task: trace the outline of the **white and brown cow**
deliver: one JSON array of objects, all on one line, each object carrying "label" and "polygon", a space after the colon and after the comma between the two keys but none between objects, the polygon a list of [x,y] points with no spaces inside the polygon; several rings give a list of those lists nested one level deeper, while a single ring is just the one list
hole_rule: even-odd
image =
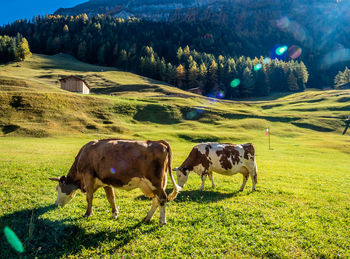
[{"label": "white and brown cow", "polygon": [[212,173],[215,172],[224,175],[233,175],[239,173],[243,174],[243,182],[239,191],[243,191],[250,174],[253,185],[252,190],[255,191],[257,180],[257,167],[255,159],[255,150],[253,144],[249,143],[243,144],[233,144],[211,143],[202,143],[195,146],[180,167],[173,169],[177,174],[178,185],[182,188],[187,181],[189,174],[192,171],[201,176],[202,180],[201,191],[204,187],[204,184],[207,176],[207,174],[212,182],[212,187],[215,188],[215,186]]},{"label": "white and brown cow", "polygon": [[[165,141],[136,141],[115,139],[100,140],[92,141],[83,146],[76,157],[74,162],[69,171],[68,175],[57,178],[49,178],[59,182],[56,188],[58,193],[56,205],[63,206],[71,200],[79,189],[86,194],[88,206],[85,216],[91,216],[93,212],[92,207],[93,194],[98,188],[103,187],[105,191],[107,198],[112,208],[112,216],[116,219],[119,213],[115,203],[114,191],[113,187],[128,190],[140,188],[146,196],[153,199],[152,206],[144,220],[150,221],[159,205],[160,207],[160,224],[166,224],[166,202],[175,199],[180,189],[176,183],[171,172],[172,152],[169,144]],[[167,180],[166,170],[168,170],[174,187],[173,191],[168,197],[165,191]]]}]

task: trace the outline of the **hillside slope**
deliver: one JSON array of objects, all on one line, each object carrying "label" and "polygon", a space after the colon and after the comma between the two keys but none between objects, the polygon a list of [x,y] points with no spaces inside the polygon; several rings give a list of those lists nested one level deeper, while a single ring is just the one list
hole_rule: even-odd
[{"label": "hillside slope", "polygon": [[[80,62],[67,55],[46,56],[42,55],[33,55],[33,57],[22,63],[13,63],[0,67],[0,126],[2,136],[20,135],[40,137],[54,135],[79,134],[117,135],[125,137],[148,138],[155,132],[166,132],[174,137],[194,142],[203,141],[231,141],[248,138],[250,131],[264,131],[266,127],[272,127],[277,134],[288,136],[295,134],[302,134],[309,131],[335,133],[340,134],[343,128],[343,121],[350,113],[350,91],[310,91],[267,99],[240,101],[227,101],[208,98],[188,93],[165,84],[129,73],[105,67],[94,66]],[[59,89],[58,79],[67,75],[75,75],[84,78],[92,88],[89,96],[72,93]],[[239,132],[232,135],[232,131]]]}]

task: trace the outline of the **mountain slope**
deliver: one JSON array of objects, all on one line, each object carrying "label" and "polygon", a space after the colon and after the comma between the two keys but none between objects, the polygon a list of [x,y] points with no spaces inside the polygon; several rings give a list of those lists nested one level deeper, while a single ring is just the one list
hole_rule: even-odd
[{"label": "mountain slope", "polygon": [[[128,138],[151,138],[154,132],[167,132],[168,135],[188,141],[196,142],[203,141],[235,141],[239,138],[246,139],[251,132],[262,132],[267,127],[273,127],[275,132],[281,136],[287,136],[312,132],[341,134],[343,127],[343,121],[349,114],[350,91],[308,91],[292,95],[276,96],[274,98],[242,101],[229,101],[213,99],[191,94],[168,85],[129,73],[117,71],[113,69],[85,64],[67,55],[46,56],[42,55],[34,55],[29,59],[20,63],[14,63],[0,66],[0,128],[3,136],[19,135],[43,137],[53,135],[82,134],[116,135]],[[57,81],[59,77],[72,74],[84,78],[92,88],[92,94],[88,96],[60,90]],[[238,132],[232,135],[232,131]]]}]

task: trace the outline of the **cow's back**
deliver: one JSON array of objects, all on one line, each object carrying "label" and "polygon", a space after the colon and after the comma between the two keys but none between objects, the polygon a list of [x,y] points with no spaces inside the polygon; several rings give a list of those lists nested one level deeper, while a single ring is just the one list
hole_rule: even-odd
[{"label": "cow's back", "polygon": [[255,152],[253,144],[249,143],[243,144],[214,143],[202,143],[195,146],[194,148],[198,150],[202,155],[206,156],[210,164],[209,171],[213,171],[221,174],[225,174],[230,175],[238,172],[241,170],[242,166],[248,169],[252,169],[254,167],[255,157]]},{"label": "cow's back", "polygon": [[[164,176],[158,168],[163,168],[167,157],[167,150],[165,145],[158,141],[135,141],[116,139],[106,139],[104,140],[92,141],[86,144],[82,149],[77,159],[77,168],[80,173],[84,174],[89,173],[96,177],[104,183],[110,185],[117,187],[121,187],[129,183],[132,178],[144,178],[152,180],[159,177],[159,181],[162,181]],[[158,171],[158,175],[154,174]]]}]

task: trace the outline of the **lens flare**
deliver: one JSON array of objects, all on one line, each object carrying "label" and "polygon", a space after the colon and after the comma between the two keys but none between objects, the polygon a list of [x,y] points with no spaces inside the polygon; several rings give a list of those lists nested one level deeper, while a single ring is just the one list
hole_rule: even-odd
[{"label": "lens flare", "polygon": [[116,173],[116,170],[114,168],[110,168],[111,173],[114,174]]},{"label": "lens flare", "polygon": [[240,85],[240,80],[236,78],[236,80],[235,78],[232,82],[231,80],[230,86],[234,88]]},{"label": "lens flare", "polygon": [[292,45],[292,46],[288,48],[288,56],[292,59],[298,59],[296,58],[300,57],[301,53],[302,53],[302,49],[298,46],[296,45]]},{"label": "lens flare", "polygon": [[223,91],[219,91],[216,96],[218,99],[222,99],[224,96],[224,92]]},{"label": "lens flare", "polygon": [[344,49],[340,49],[330,52],[323,56],[323,57],[320,64],[320,68],[322,69],[326,69],[332,66],[337,63],[344,62],[349,62],[350,60],[350,49],[342,48]]},{"label": "lens flare", "polygon": [[287,56],[287,53],[288,47],[285,45],[276,44],[270,51],[270,58],[272,59],[285,60]]},{"label": "lens flare", "polygon": [[277,20],[277,25],[280,29],[285,30],[287,30],[288,29],[290,25],[290,21],[288,17],[284,16],[286,17],[283,17]]},{"label": "lens flare", "polygon": [[281,46],[283,47],[278,47],[275,52],[277,55],[283,55],[288,49],[288,47],[286,46]]},{"label": "lens flare", "polygon": [[265,65],[270,63],[271,59],[269,57],[265,57],[267,58],[264,58],[263,62]]},{"label": "lens flare", "polygon": [[254,71],[258,71],[262,68],[262,64],[256,64],[254,67]]},{"label": "lens flare", "polygon": [[22,244],[22,243],[17,236],[9,227],[5,227],[4,229],[4,233],[7,240],[14,250],[15,250],[20,253],[22,253],[24,252],[24,248]]}]

